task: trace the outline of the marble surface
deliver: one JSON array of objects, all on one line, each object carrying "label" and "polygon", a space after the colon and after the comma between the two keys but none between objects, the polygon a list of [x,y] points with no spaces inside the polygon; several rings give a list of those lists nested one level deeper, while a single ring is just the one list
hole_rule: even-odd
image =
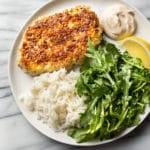
[{"label": "marble surface", "polygon": [[[150,146],[150,116],[135,130],[132,133],[121,139],[112,143],[99,146],[86,148],[69,146],[54,141],[48,138],[40,133],[29,124],[23,116],[17,106],[13,98],[10,88],[8,78],[7,68],[9,52],[13,42],[18,32],[21,28],[25,22],[28,17],[37,9],[47,2],[49,1],[47,0],[6,0],[0,0],[0,150],[68,150],[73,149],[75,150],[79,149],[88,150],[92,149],[99,150],[97,149],[106,150],[139,150],[143,149],[148,150]],[[126,0],[141,10],[141,11],[146,17],[150,19],[150,1],[146,0]]]}]

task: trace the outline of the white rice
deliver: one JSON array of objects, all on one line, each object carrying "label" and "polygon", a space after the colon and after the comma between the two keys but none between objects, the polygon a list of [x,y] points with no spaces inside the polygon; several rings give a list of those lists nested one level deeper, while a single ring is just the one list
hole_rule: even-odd
[{"label": "white rice", "polygon": [[54,73],[44,73],[37,77],[34,77],[34,81],[30,92],[25,94],[20,97],[21,101],[22,99],[26,105],[31,111],[35,111],[37,114],[38,119],[42,120],[45,124],[46,123],[52,128],[57,131],[63,130],[69,127],[74,126],[78,126],[80,117],[80,114],[84,112],[86,108],[86,106],[84,103],[84,98],[80,98],[77,94],[76,91],[75,84],[80,73],[72,71],[69,74],[65,69],[61,69],[61,70],[53,72]]}]

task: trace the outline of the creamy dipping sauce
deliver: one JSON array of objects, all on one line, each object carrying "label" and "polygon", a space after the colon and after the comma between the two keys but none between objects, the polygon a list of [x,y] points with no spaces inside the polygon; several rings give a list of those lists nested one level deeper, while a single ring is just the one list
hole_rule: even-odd
[{"label": "creamy dipping sauce", "polygon": [[132,35],[135,32],[136,28],[136,24],[134,11],[127,6],[122,4],[117,4],[110,7],[104,11],[103,16],[103,27],[106,34],[111,38],[117,40],[119,40]]}]

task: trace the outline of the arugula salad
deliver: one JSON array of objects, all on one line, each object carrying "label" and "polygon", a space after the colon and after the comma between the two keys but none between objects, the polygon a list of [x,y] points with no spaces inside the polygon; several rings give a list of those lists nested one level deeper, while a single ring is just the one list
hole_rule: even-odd
[{"label": "arugula salad", "polygon": [[80,97],[84,96],[86,97],[85,104],[88,106],[85,112],[81,114],[79,127],[69,129],[68,134],[78,142],[83,142],[88,141],[94,139],[106,140],[117,136],[127,128],[137,125],[140,120],[140,114],[144,113],[145,108],[150,102],[150,69],[145,69],[140,59],[131,57],[128,52],[122,52],[114,45],[105,41],[104,41],[98,46],[94,47],[91,41],[89,39],[88,44],[88,51],[86,54],[86,59],[81,68],[80,72],[80,76],[77,80],[76,87],[77,92]]}]

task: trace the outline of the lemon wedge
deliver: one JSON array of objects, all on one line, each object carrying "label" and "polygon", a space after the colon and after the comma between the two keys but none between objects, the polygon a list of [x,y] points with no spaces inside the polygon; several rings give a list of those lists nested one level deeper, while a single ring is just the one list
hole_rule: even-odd
[{"label": "lemon wedge", "polygon": [[142,61],[145,68],[150,68],[150,43],[149,43],[143,39],[135,36],[131,36],[131,37],[126,38],[123,40],[119,41],[119,45],[120,43],[122,47],[123,46],[129,53],[132,57],[140,58]]}]

